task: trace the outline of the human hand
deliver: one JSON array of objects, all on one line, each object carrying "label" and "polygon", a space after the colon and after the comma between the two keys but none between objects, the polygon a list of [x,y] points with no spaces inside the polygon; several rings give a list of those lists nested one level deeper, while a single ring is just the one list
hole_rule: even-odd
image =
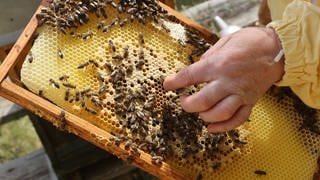
[{"label": "human hand", "polygon": [[222,132],[230,130],[242,124],[249,116],[254,105],[261,96],[270,88],[272,84],[280,80],[284,73],[284,61],[276,63],[273,60],[281,48],[280,42],[274,30],[269,28],[246,28],[221,39],[201,57],[200,61],[193,64],[174,75],[167,77],[163,83],[165,90],[174,90],[196,84],[205,83],[207,84],[198,92],[192,95],[181,97],[181,105],[184,110],[188,112],[199,112],[200,117],[206,122],[210,123],[208,126],[208,132]]}]

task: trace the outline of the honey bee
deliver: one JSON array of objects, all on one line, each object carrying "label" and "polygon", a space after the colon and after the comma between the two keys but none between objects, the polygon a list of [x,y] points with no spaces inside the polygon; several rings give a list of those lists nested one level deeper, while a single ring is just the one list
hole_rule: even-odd
[{"label": "honey bee", "polygon": [[116,69],[117,70],[112,71],[111,75],[110,73],[111,78],[115,78],[118,74],[120,72]]},{"label": "honey bee", "polygon": [[113,58],[112,59],[118,60],[122,60],[124,58],[120,55],[115,55],[111,57]]},{"label": "honey bee", "polygon": [[112,135],[111,138],[110,136],[108,140],[110,141],[114,141],[115,139],[114,135],[113,137]]},{"label": "honey bee", "polygon": [[143,107],[145,107],[143,108],[148,110],[153,108],[154,104],[154,102],[146,102]]},{"label": "honey bee", "polygon": [[130,130],[131,128],[132,132],[134,132],[138,131],[139,127],[139,123],[137,122],[133,123],[135,124],[130,125]]},{"label": "honey bee", "polygon": [[61,111],[59,116],[60,126],[59,128],[62,130],[65,130],[66,125],[66,121],[65,112],[63,111]]},{"label": "honey bee", "polygon": [[119,13],[122,13],[124,10],[122,6],[123,5],[119,5],[117,9]]},{"label": "honey bee", "polygon": [[62,59],[64,58],[64,54],[61,49],[58,49],[58,53],[57,51],[58,56]]},{"label": "honey bee", "polygon": [[89,87],[87,88],[86,88],[79,93],[82,95],[86,94],[91,91],[91,88]]},{"label": "honey bee", "polygon": [[98,62],[97,62],[94,60],[90,59],[88,62],[94,65],[94,66],[98,68],[99,66]]},{"label": "honey bee", "polygon": [[89,4],[93,9],[97,9],[99,5],[97,2],[93,1],[94,2],[90,2]]},{"label": "honey bee", "polygon": [[163,24],[161,24],[161,28],[163,29],[168,33],[172,32],[171,31],[168,27]]},{"label": "honey bee", "polygon": [[140,60],[144,60],[144,52],[142,48],[141,48],[139,52],[139,58]]},{"label": "honey bee", "polygon": [[125,46],[123,49],[124,50],[123,57],[123,58],[127,58],[129,54],[129,46]]},{"label": "honey bee", "polygon": [[126,73],[128,74],[132,74],[133,70],[133,66],[132,65],[128,65],[126,68]]},{"label": "honey bee", "polygon": [[86,107],[85,110],[90,113],[94,115],[98,114],[96,113],[98,112],[93,109],[88,107]]},{"label": "honey bee", "polygon": [[28,59],[27,57],[29,63],[32,63],[34,59],[34,58],[31,51],[30,51],[28,55]]},{"label": "honey bee", "polygon": [[96,9],[95,12],[94,12],[97,18],[100,18],[101,14],[101,11],[98,9]]},{"label": "honey bee", "polygon": [[70,90],[68,88],[65,92],[65,95],[64,100],[67,101],[69,100],[70,92]]},{"label": "honey bee", "polygon": [[98,92],[98,94],[101,94],[106,91],[106,90],[108,86],[106,85],[102,85],[104,86],[101,86]]},{"label": "honey bee", "polygon": [[85,107],[86,102],[85,101],[84,97],[82,96],[78,97],[80,98],[81,107]]},{"label": "honey bee", "polygon": [[72,95],[69,100],[69,103],[73,103],[74,99],[74,97]]},{"label": "honey bee", "polygon": [[163,157],[159,156],[153,156],[151,162],[156,165],[161,165],[163,160]]},{"label": "honey bee", "polygon": [[109,40],[109,45],[114,53],[115,51],[116,53],[116,48],[112,40]]},{"label": "honey bee", "polygon": [[100,20],[97,26],[97,28],[98,30],[103,28],[105,23],[105,21],[103,19],[101,22]]},{"label": "honey bee", "polygon": [[93,93],[88,93],[87,92],[86,97],[90,98],[91,97],[97,97],[95,98],[99,97],[99,94],[97,93],[95,93],[91,92]]},{"label": "honey bee", "polygon": [[39,32],[35,32],[37,33],[33,34],[32,47],[34,43],[39,36]]},{"label": "honey bee", "polygon": [[140,23],[146,24],[145,23],[145,16],[142,16],[141,14],[137,14],[139,15],[137,16]]},{"label": "honey bee", "polygon": [[132,14],[134,14],[138,9],[134,7],[135,8],[129,8],[127,11],[127,13]]},{"label": "honey bee", "polygon": [[103,74],[98,72],[97,75],[97,77],[100,82],[104,82],[105,80],[104,76],[103,75]]},{"label": "honey bee", "polygon": [[253,172],[256,174],[259,175],[267,175],[267,172],[262,170],[257,170]]},{"label": "honey bee", "polygon": [[139,60],[136,65],[137,69],[140,69],[141,70],[144,64],[144,61],[143,60]]},{"label": "honey bee", "polygon": [[126,17],[125,19],[119,22],[119,26],[122,27],[128,22],[128,19]]},{"label": "honey bee", "polygon": [[137,111],[136,113],[137,117],[142,118],[140,119],[144,119],[146,117],[144,113],[141,111]]},{"label": "honey bee", "polygon": [[66,81],[71,77],[68,75],[64,75],[58,78],[60,79],[58,80],[62,81]]},{"label": "honey bee", "polygon": [[100,107],[102,107],[102,103],[98,98],[92,97],[91,98],[92,103],[93,102],[95,106]]},{"label": "honey bee", "polygon": [[110,25],[110,27],[117,25],[119,21],[119,18],[117,17],[114,19],[113,19]]},{"label": "honey bee", "polygon": [[135,103],[133,102],[131,102],[128,107],[127,110],[129,112],[134,112],[136,108],[135,107]]},{"label": "honey bee", "polygon": [[197,48],[195,49],[191,52],[191,56],[197,56],[197,57],[201,55],[203,55],[201,54],[205,51],[200,48]]},{"label": "honey bee", "polygon": [[38,94],[40,97],[44,97],[43,96],[44,91],[43,90],[39,90]]},{"label": "honey bee", "polygon": [[130,20],[132,23],[135,19],[135,16],[133,15],[134,14],[130,15]]},{"label": "honey bee", "polygon": [[191,54],[190,56],[189,54],[188,59],[191,65],[192,64],[194,63],[194,60]]},{"label": "honey bee", "polygon": [[63,83],[63,86],[68,87],[66,88],[76,89],[76,86],[69,83]]},{"label": "honey bee", "polygon": [[117,8],[117,4],[116,3],[112,1],[111,4],[114,8]]},{"label": "honey bee", "polygon": [[144,36],[142,32],[139,32],[138,36],[139,38],[139,42],[142,44],[146,43],[145,42],[144,40]]},{"label": "honey bee", "polygon": [[130,150],[129,149],[132,144],[132,140],[129,139],[129,141],[128,139],[124,145],[124,147],[126,150]]},{"label": "honey bee", "polygon": [[243,145],[247,144],[247,142],[239,139],[235,139],[235,141],[234,139],[235,143]]},{"label": "honey bee", "polygon": [[85,63],[79,65],[78,68],[78,69],[82,69],[88,66],[89,64],[89,62],[85,62]]},{"label": "honey bee", "polygon": [[80,100],[80,92],[78,91],[76,91],[75,96],[75,100],[78,101]]},{"label": "honey bee", "polygon": [[50,85],[52,85],[56,88],[59,89],[60,87],[59,83],[56,82],[52,79],[49,80]]},{"label": "honey bee", "polygon": [[113,66],[109,63],[105,63],[104,66],[109,72],[112,72],[113,70]]},{"label": "honey bee", "polygon": [[104,7],[100,8],[101,13],[104,18],[107,19],[108,17],[108,16],[104,8],[102,8]]},{"label": "honey bee", "polygon": [[90,32],[83,33],[81,36],[82,39],[85,40],[86,40],[93,37],[93,32],[89,31]]},{"label": "honey bee", "polygon": [[110,26],[103,26],[102,31],[102,32],[106,33],[109,32],[110,28]]},{"label": "honey bee", "polygon": [[183,47],[186,47],[186,43],[184,42],[182,41],[184,40],[178,39],[178,43]]},{"label": "honey bee", "polygon": [[139,153],[137,145],[134,143],[132,143],[131,148],[132,152],[136,153],[135,154],[140,156],[140,153]]},{"label": "honey bee", "polygon": [[70,34],[72,38],[76,38],[77,34],[73,31],[71,32],[70,33]]},{"label": "honey bee", "polygon": [[117,94],[116,96],[115,94],[114,100],[117,101],[123,98],[125,96],[122,94]]}]

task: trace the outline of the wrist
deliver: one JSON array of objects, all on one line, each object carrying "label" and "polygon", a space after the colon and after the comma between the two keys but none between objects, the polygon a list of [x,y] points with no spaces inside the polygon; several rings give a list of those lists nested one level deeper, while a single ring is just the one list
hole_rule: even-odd
[{"label": "wrist", "polygon": [[269,36],[272,40],[273,44],[273,54],[275,58],[283,48],[282,49],[282,44],[280,39],[278,35],[274,29],[270,27],[267,27],[266,30]]},{"label": "wrist", "polygon": [[282,44],[280,39],[278,35],[274,29],[270,27],[267,28],[267,32],[272,39],[273,41],[273,48],[274,46],[273,54],[272,59],[273,57],[273,62],[272,67],[273,65],[275,76],[274,84],[275,83],[281,80],[283,75],[284,75],[284,56]]}]

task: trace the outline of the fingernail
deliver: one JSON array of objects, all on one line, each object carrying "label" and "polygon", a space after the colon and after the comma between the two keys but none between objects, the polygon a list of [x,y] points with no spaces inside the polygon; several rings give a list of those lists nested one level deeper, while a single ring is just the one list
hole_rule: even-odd
[{"label": "fingernail", "polygon": [[[166,77],[163,82],[163,86],[165,90],[171,90],[170,85],[170,80],[171,82],[174,78],[174,75],[170,75]],[[169,85],[168,83],[169,81]]]},{"label": "fingernail", "polygon": [[203,113],[201,112],[199,112],[199,115],[200,119],[206,123],[209,123],[208,128],[210,125],[210,124],[214,122],[212,119],[209,120],[203,117]]},{"label": "fingernail", "polygon": [[207,131],[210,133],[215,133],[214,128],[212,128],[212,124],[209,124],[207,128]]},{"label": "fingernail", "polygon": [[181,95],[179,99],[180,101],[180,106],[185,110],[187,110],[183,108],[186,106],[184,106],[186,102],[186,100],[188,96],[184,95],[182,95],[182,97]]}]

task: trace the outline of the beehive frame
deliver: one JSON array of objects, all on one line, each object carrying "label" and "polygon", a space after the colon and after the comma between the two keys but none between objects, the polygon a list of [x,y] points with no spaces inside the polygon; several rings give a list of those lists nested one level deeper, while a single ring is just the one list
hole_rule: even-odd
[{"label": "beehive frame", "polygon": [[[27,109],[52,123],[58,123],[59,121],[60,114],[63,109],[31,92],[24,88],[21,82],[20,83],[19,73],[21,66],[31,47],[32,41],[38,25],[36,16],[34,15],[24,30],[6,58],[0,67],[0,96],[5,98]],[[125,160],[129,157],[129,154],[122,145],[118,146],[108,142],[108,139],[113,136],[106,131],[101,129],[81,118],[70,113],[66,112],[65,114],[67,127],[68,131],[90,142],[103,149],[108,151]],[[186,179],[178,170],[170,168],[169,164],[163,163],[162,166],[155,166],[151,161],[151,156],[146,153],[141,152],[140,158],[136,158],[132,163],[134,165],[145,170],[158,177],[166,179]],[[163,8],[167,10],[169,14],[173,15],[185,25],[192,28],[196,29],[200,32],[204,39],[213,44],[218,40],[218,37],[209,31],[170,8],[164,4],[160,3]],[[35,14],[39,13],[41,8],[47,6],[49,2],[45,0],[43,0],[40,5]]]}]

